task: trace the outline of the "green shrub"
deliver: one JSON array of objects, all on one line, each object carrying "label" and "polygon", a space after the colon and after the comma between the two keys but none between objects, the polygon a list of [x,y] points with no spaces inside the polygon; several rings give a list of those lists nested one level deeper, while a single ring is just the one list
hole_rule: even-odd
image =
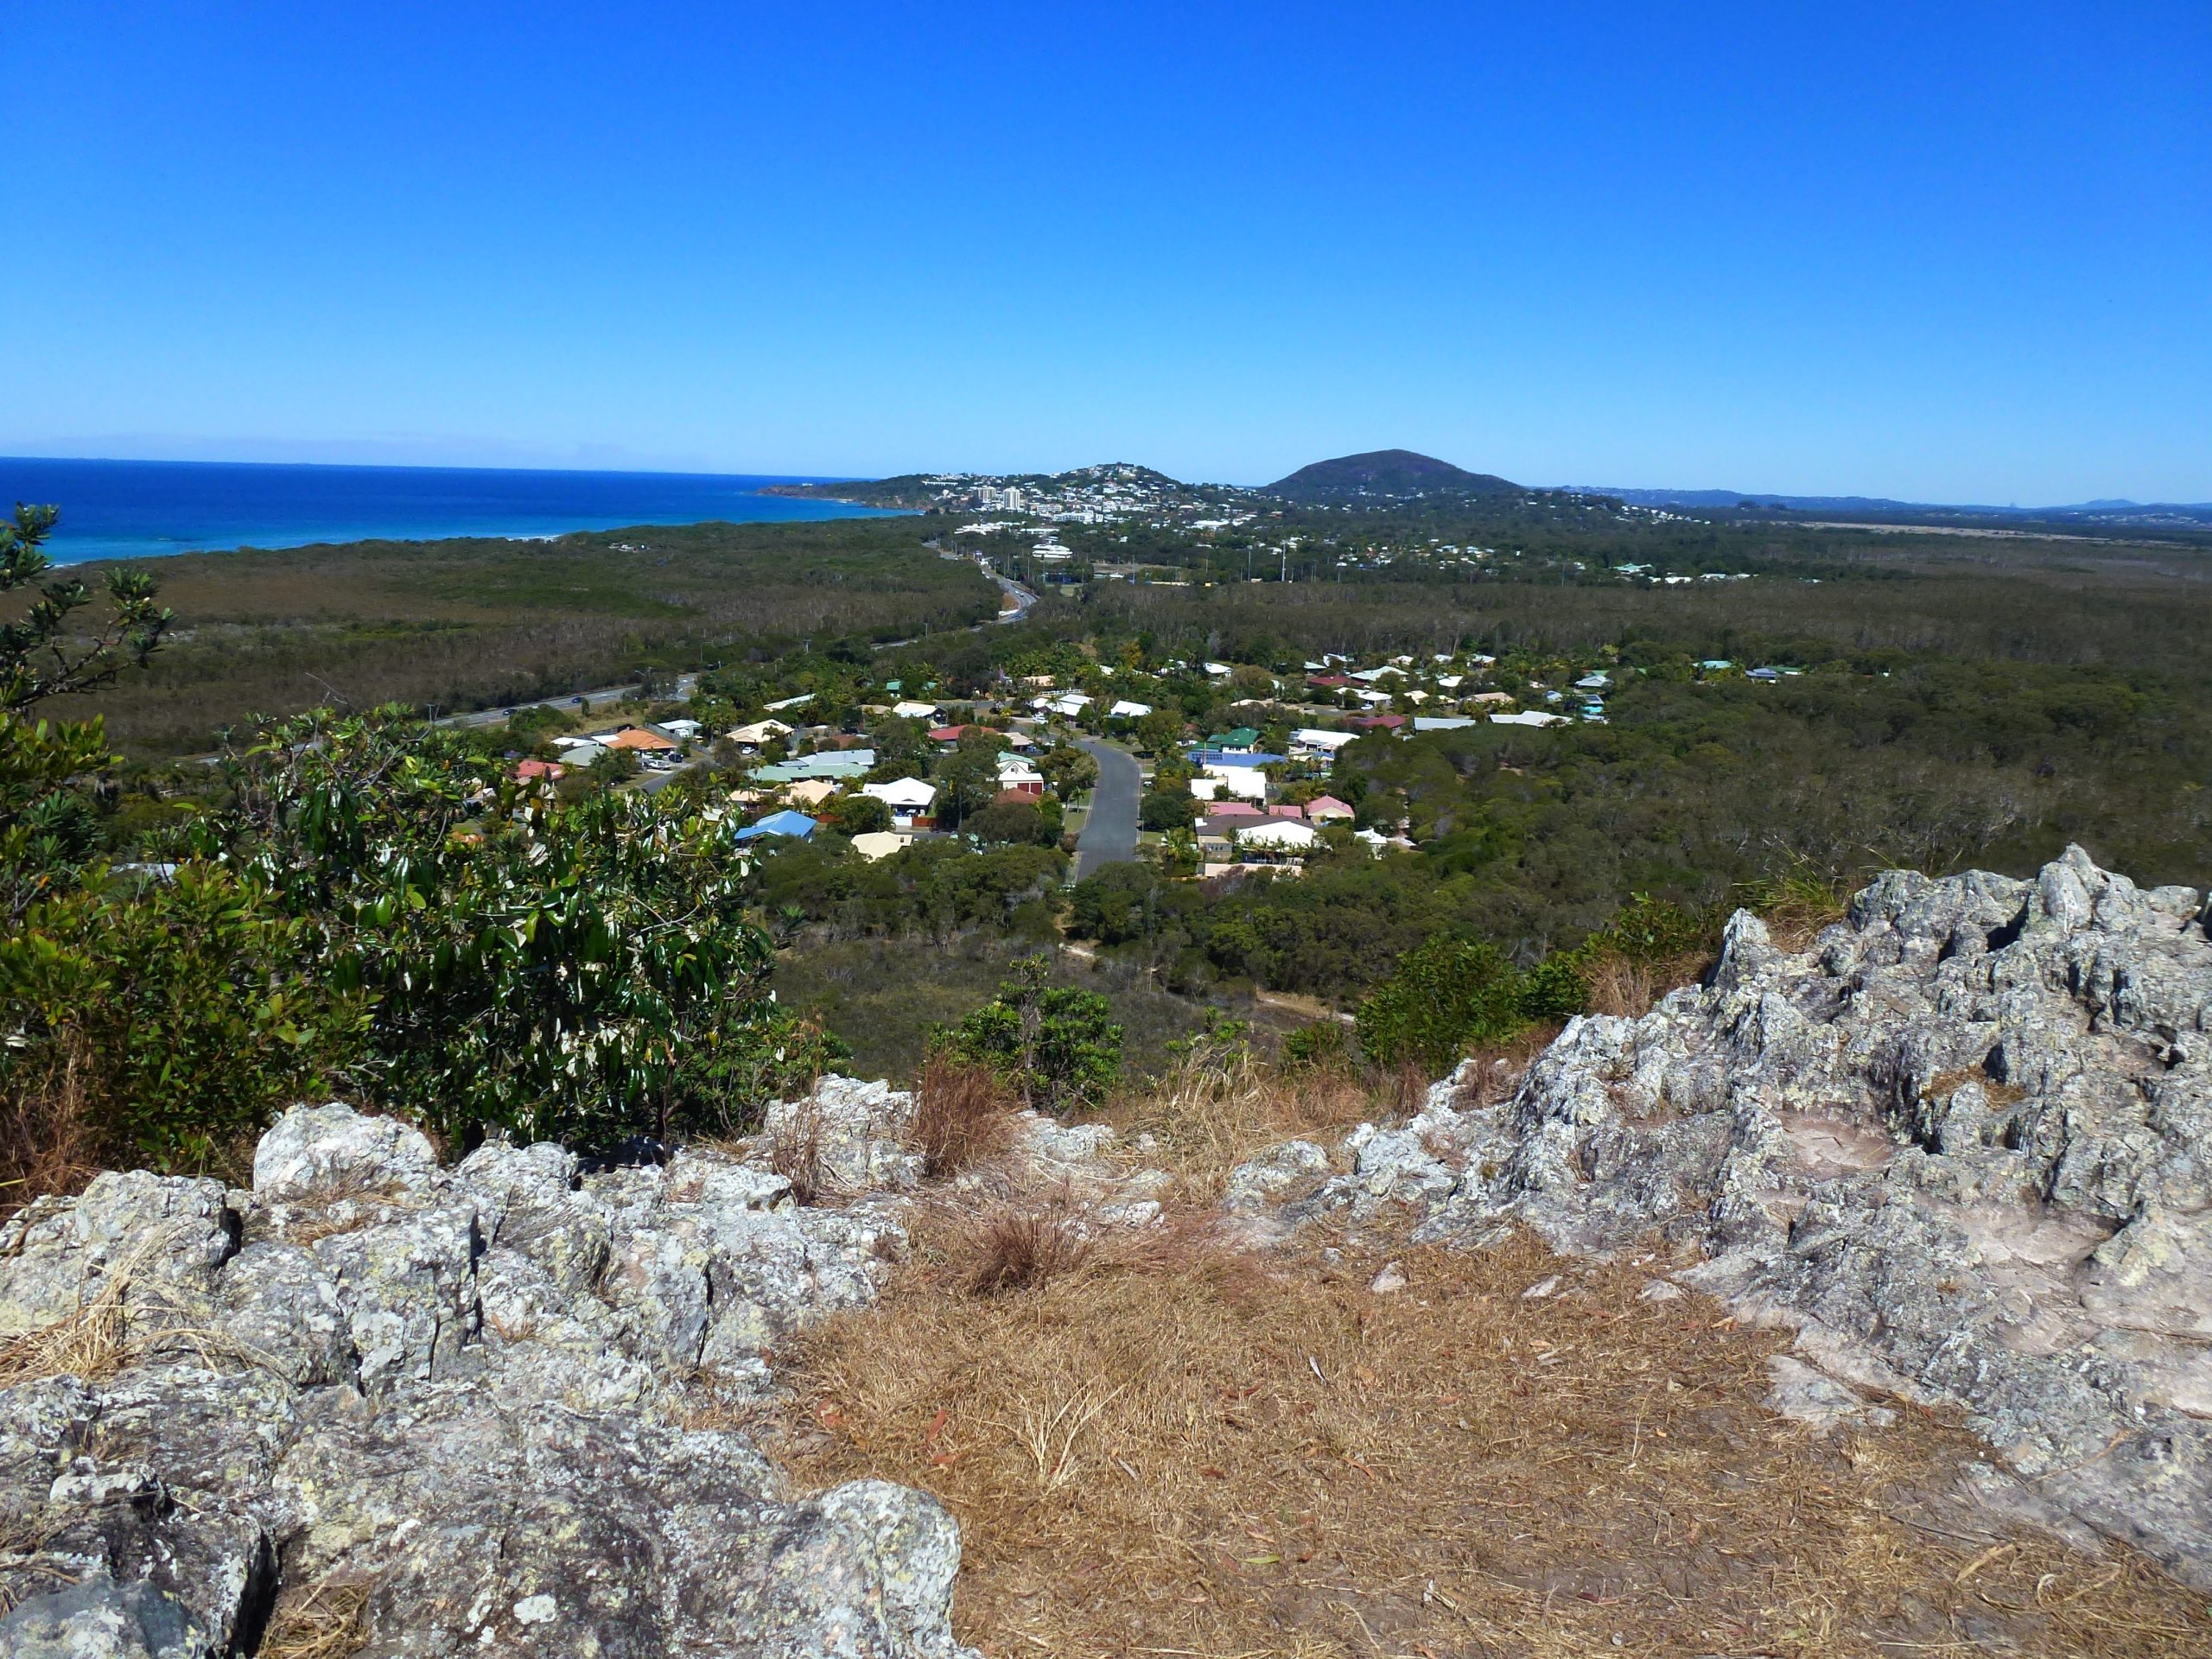
[{"label": "green shrub", "polygon": [[1120,1076],[1125,1031],[1111,1020],[1111,1006],[1103,995],[1047,983],[1048,961],[1042,956],[1020,960],[992,1001],[972,1012],[957,1029],[939,1033],[938,1047],[963,1060],[990,1065],[1033,1109],[1058,1114],[1098,1101]]}]

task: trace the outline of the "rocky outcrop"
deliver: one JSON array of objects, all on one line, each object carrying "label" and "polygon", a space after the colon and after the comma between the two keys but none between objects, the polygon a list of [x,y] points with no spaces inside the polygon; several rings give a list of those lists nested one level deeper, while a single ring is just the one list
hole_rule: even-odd
[{"label": "rocky outcrop", "polygon": [[[1944,880],[1889,872],[1804,951],[1777,950],[1757,917],[1738,912],[1706,983],[1675,992],[1642,1020],[1575,1020],[1504,1099],[1485,1104],[1467,1067],[1400,1129],[1362,1129],[1341,1150],[1352,1166],[1294,1197],[1286,1216],[1413,1210],[1421,1238],[1475,1245],[1517,1222],[1571,1252],[1670,1249],[1680,1280],[1799,1332],[1798,1357],[1867,1391],[1958,1404],[2042,1502],[2139,1547],[2193,1583],[2212,1586],[2212,944],[2199,893],[2184,888],[2140,889],[2072,849],[2027,882],[1980,873]],[[1280,1186],[1303,1154],[1280,1156],[1232,1179],[1232,1192]],[[1802,1376],[1777,1376],[1783,1396],[1809,1397]]]},{"label": "rocky outcrop", "polygon": [[[786,1179],[734,1155],[685,1150],[663,1166],[587,1171],[559,1147],[487,1145],[449,1171],[406,1125],[328,1106],[296,1108],[260,1143],[251,1192],[139,1173],[103,1175],[78,1199],[41,1201],[0,1230],[0,1653],[92,1659],[254,1653],[274,1618],[345,1627],[331,1650],[376,1655],[827,1655],[956,1659],[946,1613],[959,1548],[955,1523],[926,1496],[874,1482],[800,1498],[731,1421],[766,1383],[772,1345],[810,1319],[867,1302],[904,1233],[880,1198],[826,1211],[796,1207]],[[883,1116],[891,1103],[839,1079],[832,1108]],[[886,1147],[858,1144],[849,1173],[862,1184],[891,1173]]]}]

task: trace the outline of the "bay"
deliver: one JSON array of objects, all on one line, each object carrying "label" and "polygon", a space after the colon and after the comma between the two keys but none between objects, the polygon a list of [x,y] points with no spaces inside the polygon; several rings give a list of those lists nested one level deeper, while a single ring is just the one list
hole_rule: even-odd
[{"label": "bay", "polygon": [[714,520],[751,522],[883,515],[882,511],[836,502],[760,493],[764,485],[828,480],[770,475],[20,458],[0,457],[0,503],[54,504],[61,514],[47,550],[58,564],[255,547],[276,549],[375,539],[429,540],[453,537],[550,537],[575,531]]}]

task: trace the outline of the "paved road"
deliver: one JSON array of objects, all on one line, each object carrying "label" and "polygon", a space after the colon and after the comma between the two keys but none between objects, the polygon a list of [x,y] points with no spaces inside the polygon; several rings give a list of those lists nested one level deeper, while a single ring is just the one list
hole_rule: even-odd
[{"label": "paved road", "polygon": [[1135,859],[1141,773],[1137,760],[1121,748],[1097,740],[1078,740],[1079,746],[1098,762],[1101,778],[1092,797],[1089,815],[1078,838],[1074,876],[1082,880],[1105,864]]},{"label": "paved road", "polygon": [[[502,724],[518,709],[539,707],[556,708],[565,712],[580,709],[586,712],[607,703],[617,702],[636,695],[641,688],[636,682],[626,685],[598,689],[581,694],[567,694],[444,717],[433,722],[437,725],[471,728]],[[697,676],[685,675],[679,677],[671,694],[672,700],[687,701],[692,696]]]}]

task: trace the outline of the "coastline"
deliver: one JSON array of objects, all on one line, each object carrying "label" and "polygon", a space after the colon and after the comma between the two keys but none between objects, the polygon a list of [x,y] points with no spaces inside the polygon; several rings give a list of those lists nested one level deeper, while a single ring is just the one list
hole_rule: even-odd
[{"label": "coastline", "polygon": [[841,483],[767,475],[611,473],[0,457],[0,493],[10,499],[56,505],[61,516],[46,550],[57,565],[148,561],[190,554],[289,550],[370,542],[421,543],[465,540],[554,542],[564,537],[715,522],[771,523],[896,514],[899,510],[809,492],[808,485]]}]

